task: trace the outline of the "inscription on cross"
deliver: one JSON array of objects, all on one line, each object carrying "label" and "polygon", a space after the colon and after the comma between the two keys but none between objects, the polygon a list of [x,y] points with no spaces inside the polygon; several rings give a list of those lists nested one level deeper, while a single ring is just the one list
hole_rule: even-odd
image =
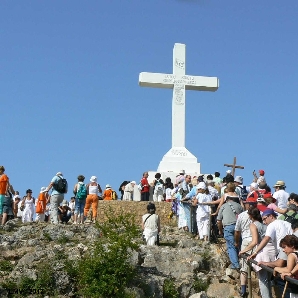
[{"label": "inscription on cross", "polygon": [[224,164],[224,166],[229,167],[233,168],[232,169],[232,174],[234,177],[236,167],[238,169],[244,169],[244,167],[242,166],[236,165],[236,157],[234,157],[233,164]]}]

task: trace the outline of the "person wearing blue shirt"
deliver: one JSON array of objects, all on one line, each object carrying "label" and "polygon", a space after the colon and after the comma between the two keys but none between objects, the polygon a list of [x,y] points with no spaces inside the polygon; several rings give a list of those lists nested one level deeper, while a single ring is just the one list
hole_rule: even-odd
[{"label": "person wearing blue shirt", "polygon": [[58,172],[52,179],[49,185],[46,190],[46,192],[50,191],[52,189],[50,200],[50,209],[51,213],[50,218],[52,224],[59,224],[57,223],[61,221],[58,221],[58,208],[64,199],[64,194],[67,193],[67,189],[68,187],[66,182],[66,189],[63,191],[59,192],[55,186],[56,184],[57,186],[58,181],[62,179],[64,179],[63,176],[64,175],[60,172]]}]

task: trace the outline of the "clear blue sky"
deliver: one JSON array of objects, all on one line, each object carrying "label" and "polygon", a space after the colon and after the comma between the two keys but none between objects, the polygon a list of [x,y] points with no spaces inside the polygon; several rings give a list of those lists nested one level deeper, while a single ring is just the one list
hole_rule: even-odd
[{"label": "clear blue sky", "polygon": [[36,196],[41,186],[46,186],[57,171],[62,171],[72,187],[78,174],[84,174],[88,181],[91,175],[97,175],[101,186],[109,183],[116,189],[123,180],[140,180],[142,172],[156,169],[162,157],[171,147],[171,110],[172,90],[138,87],[139,72],[172,72],[172,50],[175,42],[186,44],[186,70],[188,75],[217,76],[220,81],[220,88],[215,93],[186,91],[186,147],[198,158],[203,173],[225,172],[224,163],[231,163],[234,157],[246,168],[235,172],[243,176],[246,184],[251,182],[253,170],[264,169],[270,186],[278,180],[285,180],[289,192],[298,191],[296,178],[298,143],[296,139],[297,132],[298,24],[298,1],[262,1],[152,0],[148,1],[98,0],[80,1],[74,0],[28,1],[18,0],[14,1],[2,0],[0,4],[0,41],[1,151],[1,161],[14,187],[24,195],[26,189],[31,188]]}]

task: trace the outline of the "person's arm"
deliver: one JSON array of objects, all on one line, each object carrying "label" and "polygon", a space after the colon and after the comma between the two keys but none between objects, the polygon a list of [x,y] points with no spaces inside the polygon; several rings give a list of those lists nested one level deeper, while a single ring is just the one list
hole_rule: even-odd
[{"label": "person's arm", "polygon": [[253,175],[254,177],[253,182],[257,182],[258,176],[257,176],[255,171],[253,171]]},{"label": "person's arm", "polygon": [[257,228],[255,224],[251,223],[250,226],[250,231],[252,236],[252,240],[246,248],[239,252],[239,256],[241,254],[243,254],[253,249],[258,243],[258,233]]},{"label": "person's arm", "polygon": [[275,267],[273,273],[274,276],[276,276],[276,273],[290,273],[293,268],[294,268],[296,263],[296,259],[294,255],[292,254],[294,253],[290,253],[288,256],[287,262],[287,266],[285,267]]},{"label": "person's arm", "polygon": [[196,206],[198,203],[198,199],[196,198],[192,200],[192,206]]},{"label": "person's arm", "polygon": [[241,231],[239,231],[235,230],[234,236],[234,240],[235,240],[234,246],[240,248]]},{"label": "person's arm", "polygon": [[220,199],[220,202],[217,208],[216,212],[215,212],[212,214],[210,215],[217,215],[221,206],[224,204],[224,197],[223,195]]},{"label": "person's arm", "polygon": [[281,278],[284,279],[286,275],[287,276],[292,277],[298,272],[298,263],[290,272],[286,272],[281,274]]},{"label": "person's arm", "polygon": [[219,228],[219,234],[221,234],[222,236],[223,232],[223,228],[222,221],[221,220],[217,220],[218,230]]},{"label": "person's arm", "polygon": [[265,236],[257,248],[256,251],[247,258],[248,260],[256,257],[256,256],[268,243],[271,239],[269,236]]},{"label": "person's arm", "polygon": [[[99,193],[102,193],[102,189],[100,185],[98,183],[98,189]],[[123,190],[124,190],[124,189],[123,188]]]},{"label": "person's arm", "polygon": [[158,233],[162,232],[161,231],[160,222],[160,217],[158,215]]},{"label": "person's arm", "polygon": [[77,191],[77,184],[75,184],[73,191],[74,195],[76,195]]},{"label": "person's arm", "polygon": [[286,260],[281,259],[277,259],[277,260],[270,262],[266,262],[262,261],[258,262],[258,265],[263,265],[273,268],[278,267],[282,267],[286,266]]}]

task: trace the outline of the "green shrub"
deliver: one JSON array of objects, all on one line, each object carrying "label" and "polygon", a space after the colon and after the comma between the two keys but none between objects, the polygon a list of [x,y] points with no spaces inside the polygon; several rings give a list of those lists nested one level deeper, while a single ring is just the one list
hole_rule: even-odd
[{"label": "green shrub", "polygon": [[107,220],[103,223],[97,225],[101,232],[102,237],[94,242],[84,257],[78,262],[77,271],[77,284],[79,289],[79,294],[85,297],[91,298],[99,297],[99,292],[102,298],[117,297],[132,297],[125,290],[136,274],[136,269],[130,263],[130,258],[133,250],[138,249],[138,244],[132,240],[140,235],[140,228],[136,225],[134,215],[122,212],[119,216],[115,217],[111,208],[106,214]]},{"label": "green shrub", "polygon": [[202,291],[206,291],[208,288],[210,283],[209,280],[204,281],[200,279],[199,280],[196,276],[194,283],[193,282],[193,287],[196,293],[198,293]]},{"label": "green shrub", "polygon": [[13,266],[10,261],[4,260],[0,260],[0,271],[9,272],[11,272],[13,270]]},{"label": "green shrub", "polygon": [[179,293],[174,283],[173,279],[167,279],[164,281],[163,290],[163,297],[166,298],[179,298]]}]

